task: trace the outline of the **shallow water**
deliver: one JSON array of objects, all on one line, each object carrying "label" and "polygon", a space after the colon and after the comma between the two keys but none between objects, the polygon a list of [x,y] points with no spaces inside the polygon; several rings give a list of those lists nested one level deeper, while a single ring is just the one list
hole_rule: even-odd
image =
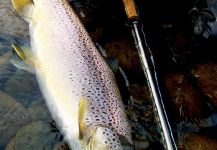
[{"label": "shallow water", "polygon": [[[38,85],[35,75],[19,69],[13,66],[9,61],[12,50],[11,44],[14,43],[22,45],[29,45],[28,26],[24,20],[16,14],[11,5],[9,0],[0,0],[0,150],[10,150],[16,148],[17,150],[32,149],[38,150],[43,148],[48,149],[68,149],[64,142],[62,137],[55,125],[47,109],[40,91]],[[114,13],[107,14],[97,5],[104,6],[100,3],[95,1],[91,2],[87,0],[86,2],[73,1],[73,6],[80,16],[83,22],[94,41],[104,48],[108,56],[113,58],[118,61],[121,69],[115,73],[126,108],[129,121],[132,127],[134,146],[136,150],[149,149],[163,149],[162,140],[160,134],[160,129],[155,119],[151,98],[148,92],[144,77],[138,62],[138,57],[135,50],[134,42],[131,36],[131,32],[129,27],[123,27],[126,20],[118,20],[121,15],[114,7]],[[161,73],[163,82],[165,77],[166,86],[162,83],[164,88],[163,92],[168,94],[164,94],[164,98],[171,99],[175,99],[178,101],[167,101],[166,106],[176,141],[181,148],[186,149],[185,145],[192,148],[191,141],[199,141],[208,145],[207,141],[212,143],[215,147],[217,121],[216,108],[207,96],[214,94],[204,90],[202,95],[195,92],[195,88],[193,79],[189,78],[186,79],[186,74],[178,69],[169,70],[167,65],[160,65],[163,69],[159,69]],[[203,74],[195,69],[195,76],[202,76]],[[105,21],[101,15],[107,16],[111,20]],[[189,137],[189,133],[199,133],[199,137],[197,134]],[[110,32],[114,26],[118,32]],[[95,9],[103,14],[100,15],[94,12]],[[215,61],[212,66],[217,68]],[[162,62],[161,58],[156,62]],[[207,104],[206,109],[202,106]],[[107,3],[111,5],[116,2]],[[217,79],[214,75],[214,81]],[[91,8],[87,7],[91,4]],[[179,100],[179,93],[181,97]],[[128,84],[126,85],[126,79]],[[199,81],[195,81],[199,84]],[[196,102],[191,100],[197,100]]]},{"label": "shallow water", "polygon": [[[43,98],[39,89],[38,84],[34,75],[27,72],[14,67],[10,61],[11,55],[13,55],[12,50],[11,44],[16,43],[20,45],[29,45],[28,27],[27,23],[21,19],[13,9],[11,5],[10,0],[1,0],[0,3],[0,113],[1,111],[0,120],[0,149],[13,149],[12,147],[5,145],[16,145],[17,149],[42,149],[37,145],[41,144],[41,146],[47,145],[46,149],[51,149],[50,147],[54,145],[59,142],[55,142],[55,134],[52,136],[40,135],[38,130],[42,130],[46,135],[47,133],[52,134],[54,133],[48,130],[50,128],[46,128],[52,120],[50,115],[45,105]],[[36,143],[32,143],[26,139],[27,135],[33,136]],[[38,124],[38,128],[25,129],[33,123]],[[37,121],[43,121],[42,124],[46,124],[44,128],[39,122]],[[18,138],[14,144],[12,138]],[[23,148],[27,143],[30,147]],[[38,134],[31,133],[33,129]],[[26,134],[21,132],[26,129]],[[46,144],[43,144],[42,141],[47,142]],[[52,145],[48,142],[53,142]]]}]

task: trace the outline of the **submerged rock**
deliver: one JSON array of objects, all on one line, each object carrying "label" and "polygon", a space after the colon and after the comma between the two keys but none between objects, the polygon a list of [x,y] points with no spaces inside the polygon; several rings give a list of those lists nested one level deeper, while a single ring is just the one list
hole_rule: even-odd
[{"label": "submerged rock", "polygon": [[47,107],[46,106],[44,99],[39,99],[41,100],[34,101],[31,103],[27,109],[28,112],[30,116],[33,121],[38,121],[40,120],[43,121],[41,120],[45,121],[52,120],[50,112],[49,112]]},{"label": "submerged rock", "polygon": [[24,106],[26,107],[34,101],[42,97],[41,93],[39,89],[37,80],[36,79],[35,75],[34,75],[22,70],[17,70],[17,71],[14,75],[14,76],[10,78],[7,82],[5,86],[5,92],[6,92],[16,99],[18,101]]},{"label": "submerged rock", "polygon": [[9,63],[9,60],[12,54],[12,52],[8,51],[10,52],[3,53],[5,54],[0,55],[0,66],[6,64],[8,61]]},{"label": "submerged rock", "polygon": [[179,145],[179,149],[182,150],[216,150],[217,148],[217,140],[213,139],[210,138],[202,135],[194,134],[188,134],[183,137],[182,141],[178,141],[180,142]]},{"label": "submerged rock", "polygon": [[[0,90],[3,90],[5,86],[6,81],[15,73],[16,69],[9,61],[10,52],[6,52],[8,53],[3,53],[0,57]],[[1,49],[0,51],[1,53]]]},{"label": "submerged rock", "polygon": [[15,138],[12,138],[10,141],[10,143],[8,143],[5,149],[6,150],[15,150]]},{"label": "submerged rock", "polygon": [[65,142],[61,142],[57,144],[56,144],[53,149],[54,150],[70,150],[68,146]]},{"label": "submerged rock", "polygon": [[107,43],[105,46],[106,51],[108,56],[108,58],[117,58],[119,61],[120,66],[126,71],[138,71],[138,69],[142,69],[140,67],[139,58],[137,52],[137,50],[135,46],[132,41],[134,40],[129,38],[125,38],[120,40],[115,40],[110,43]]},{"label": "submerged rock", "polygon": [[205,105],[202,98],[201,97],[200,93],[190,84],[186,76],[182,74],[172,73],[168,73],[165,77],[164,83],[166,88],[166,91],[168,95],[168,100],[171,106],[172,110],[171,112],[174,112],[171,114],[176,116],[172,116],[177,119],[177,118],[195,122],[199,119],[204,118],[205,112]]},{"label": "submerged rock", "polygon": [[203,64],[199,64],[195,65],[193,69],[192,70],[193,75],[195,76],[197,81],[200,88],[204,93],[205,94],[210,98],[212,104],[216,107],[217,107],[217,74],[217,63],[205,63]]},{"label": "submerged rock", "polygon": [[131,84],[129,88],[131,95],[136,99],[146,99],[144,100],[148,101],[146,100],[151,101],[151,98],[152,100],[150,93],[149,95],[149,90],[147,86],[143,85],[135,84]]},{"label": "submerged rock", "polygon": [[[51,150],[55,147],[59,147],[55,144],[61,143],[62,141],[62,136],[57,129],[53,127],[50,123],[42,121],[38,121],[29,124],[26,126],[20,129],[18,133],[16,135],[10,142],[7,146],[6,149],[7,150],[43,150],[43,149],[47,150]],[[64,150],[64,147],[61,148],[63,149],[55,149],[58,150]]]},{"label": "submerged rock", "polygon": [[27,22],[24,21],[14,10],[12,5],[11,0],[1,0],[0,7],[0,27],[1,25],[0,32],[1,34],[5,34],[11,36],[13,36],[14,39],[19,38],[28,38],[28,26]]},{"label": "submerged rock", "polygon": [[130,124],[132,128],[132,134],[134,142],[134,146],[136,150],[139,150],[146,149],[150,148],[152,142],[155,142],[159,140],[160,133],[158,129],[157,128],[157,123],[155,118],[155,114],[153,110],[153,105],[147,86],[142,84],[132,84],[129,86],[129,90],[131,95],[130,104],[131,102],[130,109],[126,111],[127,114],[130,121]]},{"label": "submerged rock", "polygon": [[30,120],[30,118],[25,108],[21,105],[14,99],[8,95],[0,91],[0,145],[3,145],[7,143],[11,137],[13,137],[21,127],[27,124]]},{"label": "submerged rock", "polygon": [[134,141],[134,145],[136,150],[144,150],[148,148],[149,147],[149,143],[144,141]]}]

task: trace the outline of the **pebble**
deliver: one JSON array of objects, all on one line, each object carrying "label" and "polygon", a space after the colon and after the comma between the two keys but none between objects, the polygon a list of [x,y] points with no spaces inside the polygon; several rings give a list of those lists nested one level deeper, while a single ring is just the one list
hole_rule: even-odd
[{"label": "pebble", "polygon": [[171,110],[170,110],[172,116],[176,120],[186,120],[194,122],[200,119],[204,118],[205,114],[204,115],[205,109],[205,104],[200,94],[189,81],[186,77],[186,76],[182,74],[174,73],[170,72],[165,75],[164,82],[165,88],[168,95],[167,97],[167,101],[170,105]]},{"label": "pebble", "polygon": [[203,92],[210,98],[210,102],[216,107],[217,107],[217,73],[217,63],[212,63],[208,62],[210,63],[203,63],[195,65],[192,70],[192,73],[195,77],[197,81],[198,85]]},{"label": "pebble", "polygon": [[4,93],[0,91],[0,131],[0,145],[3,145],[7,143],[9,139],[15,135],[20,128],[30,122],[30,118],[25,108],[21,105],[14,99],[5,93]]},{"label": "pebble", "polygon": [[54,147],[53,150],[70,150],[68,146],[65,142],[59,142],[61,143],[57,143]]},{"label": "pebble", "polygon": [[42,97],[41,93],[39,89],[38,83],[36,79],[35,75],[34,75],[22,70],[17,70],[16,72],[6,83],[4,91],[6,92],[13,97],[18,101],[25,107],[26,107],[34,101]]},{"label": "pebble", "polygon": [[50,112],[49,112],[47,107],[46,106],[44,99],[39,99],[41,100],[34,101],[29,105],[27,109],[28,113],[31,117],[32,120],[35,121],[40,121],[38,120],[45,121],[52,120]]},{"label": "pebble", "polygon": [[1,28],[0,29],[0,33],[3,34],[10,36],[13,36],[14,39],[19,38],[28,38],[28,23],[26,22],[17,14],[12,6],[11,0],[1,0],[0,9],[0,14],[4,14],[2,15],[0,15],[0,24]]},{"label": "pebble", "polygon": [[134,44],[131,40],[134,40],[129,38],[123,38],[125,39],[114,40],[111,42],[106,44],[105,47],[108,57],[109,58],[117,58],[119,61],[120,66],[126,71],[136,71],[141,70],[139,61],[139,57],[137,53],[137,50]]},{"label": "pebble", "polygon": [[[16,69],[9,61],[10,57],[8,56],[10,56],[10,52],[5,52],[7,53],[2,53],[4,54],[0,55],[0,84],[1,82],[0,86],[0,90],[3,90],[5,86],[6,81],[15,73]],[[0,52],[1,54],[1,49]]]},{"label": "pebble", "polygon": [[145,141],[134,141],[134,145],[136,150],[144,150],[148,148],[149,147],[149,143]]},{"label": "pebble", "polygon": [[179,144],[179,149],[182,150],[216,150],[217,148],[217,140],[213,139],[210,138],[202,135],[196,134],[186,134],[188,135],[184,135],[182,142],[181,140]]},{"label": "pebble", "polygon": [[[55,146],[57,144],[63,142],[61,138],[61,135],[58,130],[52,128],[49,122],[41,121],[35,121],[37,122],[33,122],[20,129],[18,133],[16,135],[10,142],[6,147],[6,150],[48,150],[52,150]],[[64,149],[65,148],[61,149],[64,150]]]}]

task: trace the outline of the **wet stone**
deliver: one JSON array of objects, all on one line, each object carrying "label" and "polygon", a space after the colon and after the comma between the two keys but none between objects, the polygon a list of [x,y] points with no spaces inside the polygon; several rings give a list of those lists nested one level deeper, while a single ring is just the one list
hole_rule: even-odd
[{"label": "wet stone", "polygon": [[197,81],[198,85],[200,88],[204,93],[206,95],[210,98],[212,104],[216,107],[217,107],[217,63],[205,63],[203,64],[199,64],[195,65],[193,69],[192,68],[192,72],[195,77]]},{"label": "wet stone", "polygon": [[1,55],[0,56],[0,66],[1,66],[7,63],[8,61],[9,63],[9,60],[12,54],[13,53],[9,51],[7,52],[6,52]]},{"label": "wet stone", "polygon": [[151,97],[148,90],[148,87],[144,85],[135,84],[131,84],[129,88],[131,95],[136,99],[143,99],[147,101],[151,101]]},{"label": "wet stone", "polygon": [[127,38],[126,38],[119,40],[115,40],[111,42],[106,44],[105,47],[107,54],[109,58],[117,58],[119,61],[120,66],[126,71],[137,71],[142,68],[140,68],[139,58],[137,52],[137,50],[135,46],[132,41],[134,39]]},{"label": "wet stone", "polygon": [[34,101],[28,106],[27,110],[30,116],[33,121],[40,121],[38,120],[45,121],[52,120],[52,118],[50,112],[49,112],[44,100],[45,99],[39,99],[41,100]]},{"label": "wet stone", "polygon": [[10,141],[10,143],[8,143],[5,149],[6,150],[15,150],[15,138],[12,138]]},{"label": "wet stone", "polygon": [[130,124],[132,128],[132,134],[136,150],[137,149],[146,149],[151,145],[149,144],[159,139],[159,133],[157,129],[156,121],[152,103],[151,98],[146,85],[139,83],[141,84],[138,84],[134,83],[129,86],[129,90],[131,97],[132,95],[130,109],[126,111],[127,114],[130,121]]},{"label": "wet stone", "polygon": [[20,131],[16,134],[15,138],[12,139],[8,145],[7,144],[6,150],[40,150],[44,149],[49,150],[53,149],[55,145],[61,142],[61,135],[58,130],[53,129],[49,123],[47,122],[42,121],[38,121],[29,124],[19,130]]},{"label": "wet stone", "polygon": [[59,142],[61,143],[57,143],[54,147],[53,150],[70,150],[68,146],[65,142]]},{"label": "wet stone", "polygon": [[30,122],[30,118],[25,108],[21,105],[14,99],[8,95],[0,91],[0,131],[0,145],[3,145],[7,143],[11,137],[13,137],[21,127],[25,125]]},{"label": "wet stone", "polygon": [[189,82],[185,75],[176,73],[167,73],[165,77],[164,78],[164,85],[168,96],[167,100],[170,105],[171,110],[170,110],[172,117],[176,120],[183,119],[185,120],[194,122],[198,119],[204,118],[205,114],[204,115],[205,109],[205,105],[201,96],[195,88]]},{"label": "wet stone", "polygon": [[13,77],[12,77],[6,82],[5,89],[4,91],[6,92],[13,97],[18,101],[25,107],[26,107],[34,101],[42,97],[41,93],[39,89],[38,83],[36,79],[35,75],[34,75],[22,70],[17,70]]},{"label": "wet stone", "polygon": [[134,141],[134,145],[136,150],[144,150],[148,148],[149,147],[149,143],[144,141]]},{"label": "wet stone", "polygon": [[[1,0],[0,7],[0,14],[2,14],[4,15],[0,15],[0,27],[1,25],[0,32],[1,33],[0,35],[5,34],[3,35],[9,36],[13,38],[13,39],[20,38],[24,38],[28,39],[28,26],[27,22],[24,21],[15,11],[12,6],[11,0]],[[3,39],[5,39],[5,36],[4,37]]]},{"label": "wet stone", "polygon": [[9,61],[10,57],[10,52],[6,52],[8,53],[2,53],[4,54],[0,55],[0,90],[3,90],[5,88],[5,84],[8,79],[15,73],[16,69]]},{"label": "wet stone", "polygon": [[184,135],[183,139],[180,141],[179,145],[179,149],[182,150],[216,150],[217,148],[217,140],[213,139],[210,138],[202,135],[196,134],[186,134],[188,135]]}]

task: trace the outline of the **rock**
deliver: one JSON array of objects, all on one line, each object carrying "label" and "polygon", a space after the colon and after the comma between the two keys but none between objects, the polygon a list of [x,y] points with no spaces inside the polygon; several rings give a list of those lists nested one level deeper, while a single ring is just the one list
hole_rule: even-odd
[{"label": "rock", "polygon": [[148,87],[144,85],[135,84],[131,84],[129,87],[129,90],[132,96],[136,99],[142,99],[151,101],[151,96],[150,96]]},{"label": "rock", "polygon": [[54,150],[70,150],[68,146],[65,142],[61,142],[57,144],[56,144],[53,149]]},{"label": "rock", "polygon": [[130,107],[131,108],[126,111],[128,117],[130,121],[130,124],[132,128],[132,134],[134,142],[135,149],[141,150],[143,149],[147,149],[150,145],[150,143],[155,142],[156,142],[159,137],[159,133],[157,129],[157,125],[155,115],[153,111],[153,107],[152,100],[149,94],[147,86],[142,84],[132,84],[129,86],[129,90],[132,97],[131,99],[131,103]]},{"label": "rock", "polygon": [[49,112],[47,107],[46,106],[44,99],[40,99],[42,100],[33,101],[29,106],[27,109],[28,113],[33,121],[40,121],[38,120],[45,121],[52,120],[50,112]]},{"label": "rock", "polygon": [[204,93],[205,94],[210,98],[212,104],[216,107],[217,107],[217,74],[217,63],[202,63],[204,64],[199,64],[195,65],[193,69],[192,70],[193,75],[195,76],[197,81],[200,88]]},{"label": "rock", "polygon": [[8,143],[5,149],[6,150],[15,150],[15,138],[12,138],[10,141],[10,143]]},{"label": "rock", "polygon": [[144,150],[148,148],[149,147],[149,143],[144,141],[134,141],[134,145],[136,150]]},{"label": "rock", "polygon": [[6,81],[15,73],[16,69],[9,61],[9,58],[8,58],[10,54],[10,52],[6,53],[5,53],[0,56],[0,84],[1,82],[0,86],[0,90],[3,90],[5,86]]},{"label": "rock", "polygon": [[14,136],[21,127],[27,124],[30,120],[30,118],[25,108],[21,105],[14,99],[8,95],[0,91],[0,131],[0,145],[3,145],[7,143],[10,138]]},{"label": "rock", "polygon": [[134,106],[133,113],[129,112],[126,113],[130,116],[132,116],[129,118],[135,118],[135,116],[138,120],[138,118],[147,123],[149,123],[153,125],[155,124],[155,117],[153,112],[153,108],[152,99],[150,95],[149,94],[148,88],[144,85],[135,84],[131,84],[129,87],[129,90],[132,97],[131,100],[131,104],[133,108]]},{"label": "rock", "polygon": [[12,54],[12,52],[8,52],[4,53],[4,54],[0,56],[0,66],[6,64],[8,61],[9,63],[9,60]]},{"label": "rock", "polygon": [[18,133],[16,134],[15,138],[11,140],[9,144],[7,145],[6,150],[40,150],[44,149],[49,150],[53,149],[55,145],[62,142],[61,136],[58,130],[54,129],[48,122],[41,121],[37,121],[29,124],[26,126],[20,129]]},{"label": "rock", "polygon": [[180,141],[179,145],[179,149],[182,150],[216,150],[217,148],[217,140],[212,139],[202,135],[194,134],[188,134],[184,136],[182,141]]},{"label": "rock", "polygon": [[182,74],[172,73],[168,73],[164,78],[164,83],[166,90],[167,95],[168,93],[168,102],[171,106],[171,115],[175,115],[173,116],[176,120],[177,118],[191,121],[195,121],[204,117],[205,108],[204,103],[202,99],[200,94],[198,92],[189,82],[187,78],[187,77]]},{"label": "rock", "polygon": [[9,79],[6,83],[5,88],[5,92],[6,92],[16,99],[18,101],[24,106],[26,107],[34,101],[42,97],[41,93],[39,89],[37,80],[36,79],[35,75],[34,75],[22,70],[17,70],[17,71],[14,76]]},{"label": "rock", "polygon": [[95,27],[96,22],[95,17],[96,17],[95,14],[96,16],[95,12],[96,14],[97,1],[95,0],[78,1],[74,0],[76,1],[72,1],[71,4],[74,10],[80,19],[83,24],[84,24],[85,28],[88,28],[87,30],[91,30],[89,28],[94,27]]},{"label": "rock", "polygon": [[139,68],[141,70],[140,66],[139,59],[137,52],[137,50],[135,46],[132,41],[134,40],[129,38],[125,38],[120,40],[115,40],[111,42],[106,44],[105,47],[108,57],[109,58],[117,58],[119,61],[120,66],[126,71],[138,71]]},{"label": "rock", "polygon": [[28,38],[28,23],[23,20],[15,11],[10,0],[1,0],[0,9],[0,24],[1,28],[0,29],[0,33],[3,34],[9,35],[14,37],[14,39],[19,38]]}]

